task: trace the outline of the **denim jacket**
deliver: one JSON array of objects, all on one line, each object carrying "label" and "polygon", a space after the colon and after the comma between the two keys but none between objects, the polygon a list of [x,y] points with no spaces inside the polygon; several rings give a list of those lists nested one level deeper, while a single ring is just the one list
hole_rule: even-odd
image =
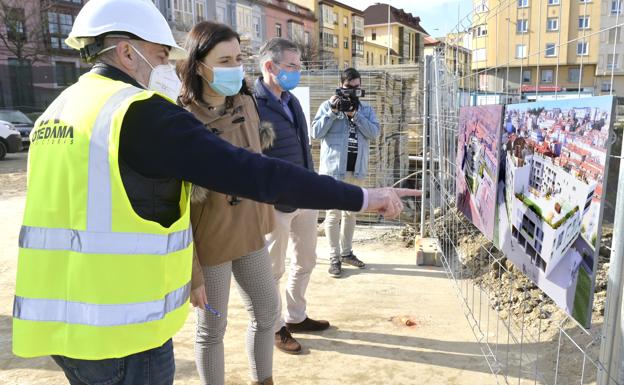
[{"label": "denim jacket", "polygon": [[[333,113],[329,100],[322,103],[312,123],[311,138],[321,140],[319,174],[328,175],[340,180],[344,179],[346,175],[349,129],[348,118],[343,112]],[[369,142],[380,134],[380,126],[373,109],[367,104],[362,101],[353,119],[357,129],[358,137],[358,150],[354,173],[355,178],[362,179],[368,175],[369,152]]]}]

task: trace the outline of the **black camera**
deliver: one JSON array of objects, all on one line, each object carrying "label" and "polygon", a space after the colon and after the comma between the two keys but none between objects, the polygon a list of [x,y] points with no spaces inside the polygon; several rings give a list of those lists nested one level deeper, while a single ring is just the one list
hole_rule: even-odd
[{"label": "black camera", "polygon": [[360,103],[359,98],[365,96],[365,91],[360,88],[337,88],[335,93],[338,98],[334,101],[333,107],[339,111],[346,112],[350,112],[354,111],[358,109]]}]

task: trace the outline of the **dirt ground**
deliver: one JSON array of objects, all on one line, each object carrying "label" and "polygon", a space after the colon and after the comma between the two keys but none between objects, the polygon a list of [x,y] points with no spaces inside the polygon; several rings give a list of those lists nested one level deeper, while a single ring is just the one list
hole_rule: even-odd
[{"label": "dirt ground", "polygon": [[[347,269],[343,279],[332,279],[326,274],[328,247],[325,237],[319,238],[319,261],[308,288],[309,315],[314,318],[329,319],[333,326],[323,333],[296,336],[304,346],[304,353],[294,357],[276,351],[274,358],[274,375],[276,384],[451,384],[496,384],[465,317],[454,289],[442,269],[415,267],[415,250],[402,247],[399,241],[391,241],[380,237],[387,229],[357,228],[355,251],[369,265],[366,270]],[[48,357],[26,360],[11,355],[11,317],[17,250],[17,239],[23,210],[25,185],[25,154],[10,154],[0,164],[0,378],[0,384],[65,384],[64,376]],[[248,318],[237,292],[232,288],[229,322],[225,340],[227,384],[248,384],[248,369],[244,343],[244,333]],[[176,357],[176,384],[199,384],[194,361],[193,347],[195,316],[191,313],[184,327],[174,338]],[[414,324],[408,327],[400,321],[409,318]]]}]

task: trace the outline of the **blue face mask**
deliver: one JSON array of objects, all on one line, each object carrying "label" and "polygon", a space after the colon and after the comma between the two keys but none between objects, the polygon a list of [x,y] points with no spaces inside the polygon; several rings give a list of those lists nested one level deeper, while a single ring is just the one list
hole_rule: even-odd
[{"label": "blue face mask", "polygon": [[210,67],[202,62],[199,62],[204,66],[210,69],[213,73],[213,81],[211,82],[202,77],[214,91],[224,96],[232,96],[238,93],[242,86],[242,82],[244,79],[244,73],[243,66],[233,67]]},{"label": "blue face mask", "polygon": [[281,88],[286,91],[289,91],[295,88],[299,84],[301,76],[301,71],[294,71],[290,72],[280,68],[280,71],[276,77],[278,83]]}]

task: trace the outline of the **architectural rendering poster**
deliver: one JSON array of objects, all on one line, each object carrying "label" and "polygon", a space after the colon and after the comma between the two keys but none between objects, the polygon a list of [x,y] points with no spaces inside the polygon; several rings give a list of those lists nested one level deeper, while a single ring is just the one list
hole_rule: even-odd
[{"label": "architectural rendering poster", "polygon": [[496,204],[497,183],[499,170],[499,154],[503,109],[503,105],[491,105],[489,106],[463,107],[460,109],[458,142],[456,190],[457,196],[457,207],[489,239],[493,241]]},{"label": "architectural rendering poster", "polygon": [[508,105],[505,110],[502,138],[495,243],[517,267],[533,281],[563,309],[581,324],[590,327],[597,253],[601,236],[602,212],[607,170],[614,98],[610,96],[598,97]]}]

